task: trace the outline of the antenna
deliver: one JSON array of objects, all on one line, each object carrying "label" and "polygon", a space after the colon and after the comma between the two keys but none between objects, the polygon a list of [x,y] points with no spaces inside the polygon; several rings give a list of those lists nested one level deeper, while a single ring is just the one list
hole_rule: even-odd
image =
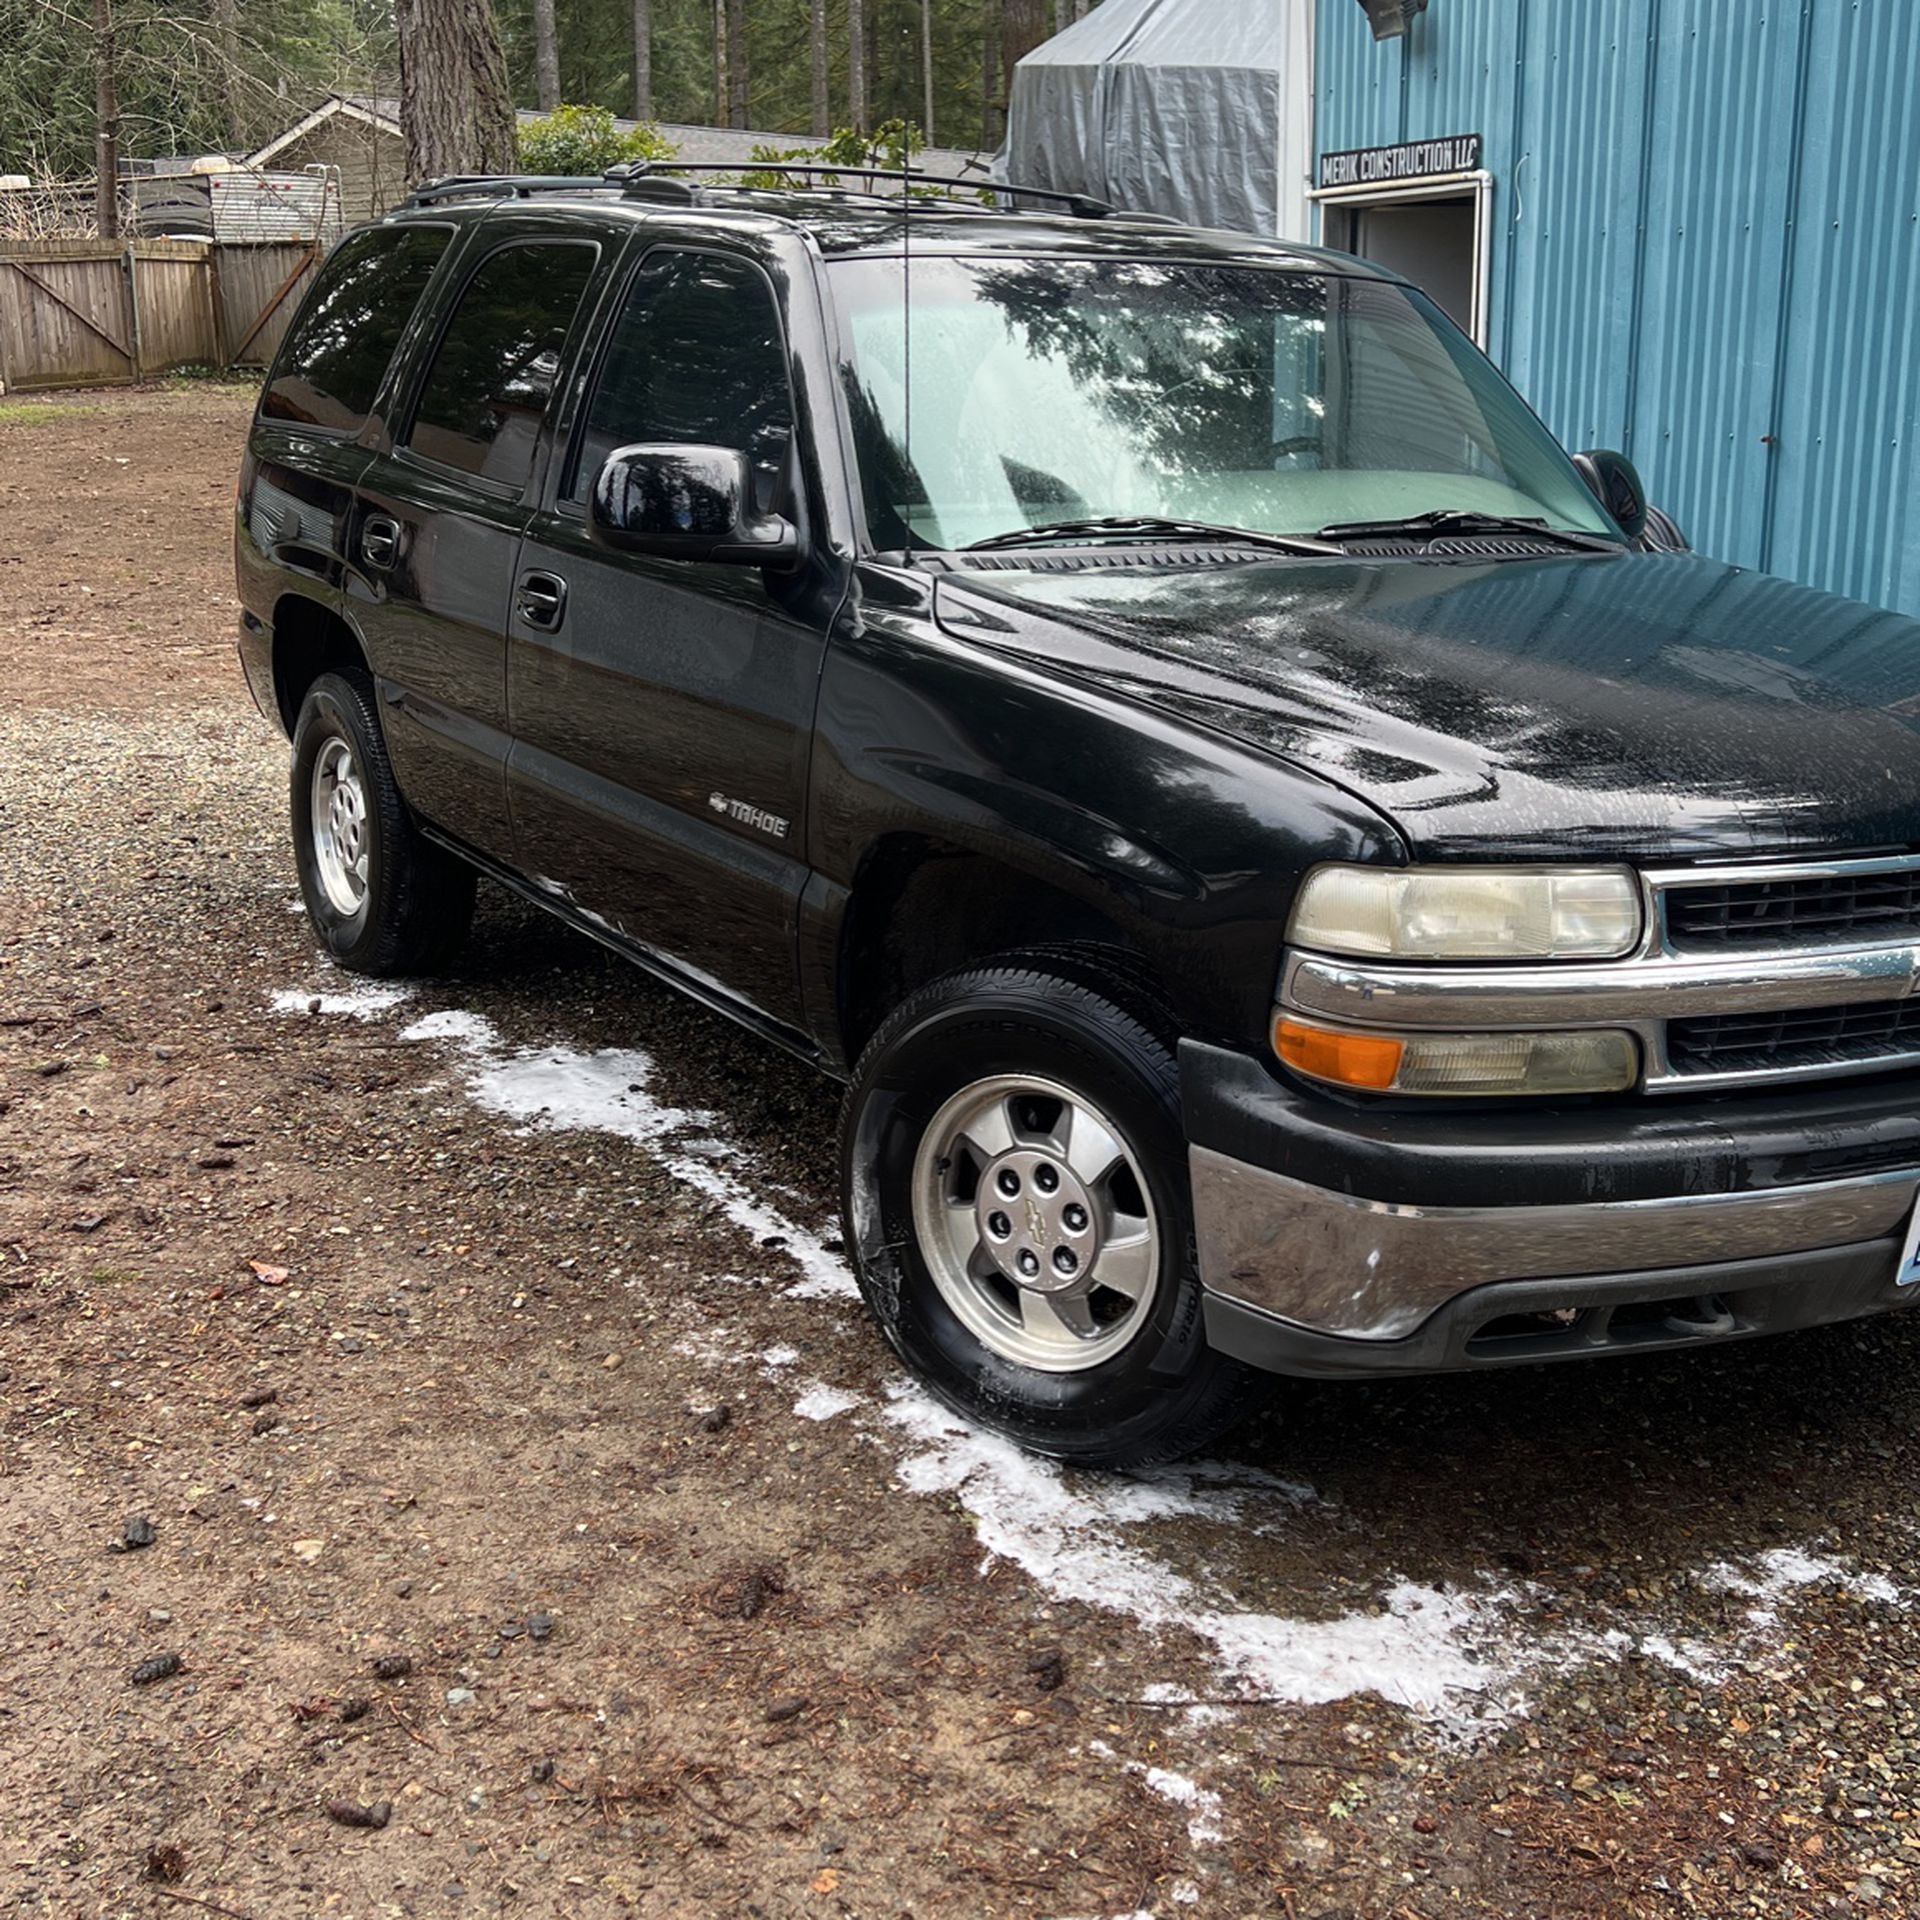
[{"label": "antenna", "polygon": [[909,142],[903,126],[900,150],[901,176],[900,185],[902,260],[903,383],[904,387],[903,424],[905,470],[909,475],[917,471],[913,458],[911,432],[912,394],[910,259],[910,161]]}]

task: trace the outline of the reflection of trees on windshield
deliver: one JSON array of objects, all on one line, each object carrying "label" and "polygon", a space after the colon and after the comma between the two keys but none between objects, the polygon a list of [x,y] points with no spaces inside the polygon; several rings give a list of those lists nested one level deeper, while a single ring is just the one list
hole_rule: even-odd
[{"label": "reflection of trees on windshield", "polygon": [[849,260],[832,269],[850,325],[854,411],[874,536],[883,546],[958,546],[1068,519],[1159,516],[1285,535],[1442,509],[1536,518],[1569,530],[1606,533],[1605,518],[1570,463],[1496,371],[1413,290],[1381,281],[1235,264],[991,257]]},{"label": "reflection of trees on windshield", "polygon": [[998,307],[1031,356],[1065,362],[1085,403],[1104,412],[1151,464],[1167,474],[1271,467],[1288,408],[1276,405],[1276,374],[1292,340],[1317,337],[1326,322],[1329,282],[1300,275],[1252,277],[1242,270],[1116,262],[1102,269],[1096,290],[1051,262],[992,262],[974,276],[978,297]]}]

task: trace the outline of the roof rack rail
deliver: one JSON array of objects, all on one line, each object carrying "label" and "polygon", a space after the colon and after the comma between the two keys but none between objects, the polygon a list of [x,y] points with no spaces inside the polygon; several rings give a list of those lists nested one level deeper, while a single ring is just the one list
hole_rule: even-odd
[{"label": "roof rack rail", "polygon": [[606,183],[630,188],[645,178],[659,179],[677,174],[731,175],[754,174],[789,175],[835,180],[843,176],[953,190],[1022,196],[1057,203],[1077,218],[1103,219],[1121,211],[1110,203],[1086,194],[990,179],[941,176],[876,163],[858,164],[774,160],[739,162],[685,162],[670,159],[637,161],[608,171]]},{"label": "roof rack rail", "polygon": [[613,188],[635,197],[692,201],[696,188],[675,176],[687,174],[735,176],[757,174],[796,176],[838,183],[843,176],[854,176],[870,183],[893,182],[951,192],[997,194],[1055,203],[1075,218],[1094,220],[1112,216],[1121,211],[1110,203],[1085,194],[985,178],[948,177],[875,164],[859,165],[781,161],[734,163],[649,160],[633,162],[594,176],[522,175],[453,175],[425,182],[399,203],[404,207],[422,207],[462,196],[517,197]]},{"label": "roof rack rail", "polygon": [[402,206],[424,206],[440,200],[468,194],[527,197],[537,192],[576,191],[604,186],[608,182],[600,176],[516,175],[455,175],[441,177],[424,183],[405,198]]}]

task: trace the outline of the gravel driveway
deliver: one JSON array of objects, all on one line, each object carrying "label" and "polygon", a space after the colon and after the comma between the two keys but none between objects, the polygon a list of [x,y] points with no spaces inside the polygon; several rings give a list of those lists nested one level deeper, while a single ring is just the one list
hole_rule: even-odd
[{"label": "gravel driveway", "polygon": [[1349,1920],[1920,1912],[1914,1510],[1920,1328],[1896,1319],[1695,1357],[1369,1387],[1296,1387],[1215,1462],[1125,1479],[1064,1474],[960,1427],[904,1382],[863,1320],[834,1236],[834,1090],[492,890],[454,975],[377,990],[324,969],[297,909],[284,834],[284,749],[251,711],[231,659],[227,513],[248,395],[194,387],[0,409],[0,1358],[0,1909],[40,1915],[932,1915]]}]

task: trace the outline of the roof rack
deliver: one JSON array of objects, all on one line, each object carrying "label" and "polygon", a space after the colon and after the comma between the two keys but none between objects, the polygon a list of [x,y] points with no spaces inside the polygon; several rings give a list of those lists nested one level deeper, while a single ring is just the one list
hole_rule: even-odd
[{"label": "roof rack", "polygon": [[1060,205],[1076,218],[1105,219],[1120,211],[1111,203],[1079,193],[981,177],[971,178],[931,175],[915,169],[892,167],[876,163],[854,164],[770,159],[743,163],[685,162],[670,159],[637,161],[607,174],[609,184],[632,185],[644,179],[683,174],[765,174],[837,179],[850,175],[874,182],[891,182],[976,193],[984,192],[1040,199]]},{"label": "roof rack", "polygon": [[475,175],[444,176],[424,183],[405,198],[402,206],[424,206],[440,200],[467,194],[484,194],[494,197],[529,197],[537,192],[576,191],[607,185],[603,176],[511,175]]},{"label": "roof rack", "polygon": [[1104,219],[1119,212],[1112,204],[1088,195],[984,178],[956,178],[882,166],[780,161],[733,163],[662,161],[637,161],[596,176],[519,175],[453,175],[426,182],[406,197],[401,206],[418,208],[461,196],[516,197],[614,188],[630,196],[688,202],[695,198],[695,187],[675,175],[781,175],[838,182],[844,175],[865,179],[868,183],[893,182],[951,192],[996,194],[1030,198],[1057,204],[1076,219]]}]

